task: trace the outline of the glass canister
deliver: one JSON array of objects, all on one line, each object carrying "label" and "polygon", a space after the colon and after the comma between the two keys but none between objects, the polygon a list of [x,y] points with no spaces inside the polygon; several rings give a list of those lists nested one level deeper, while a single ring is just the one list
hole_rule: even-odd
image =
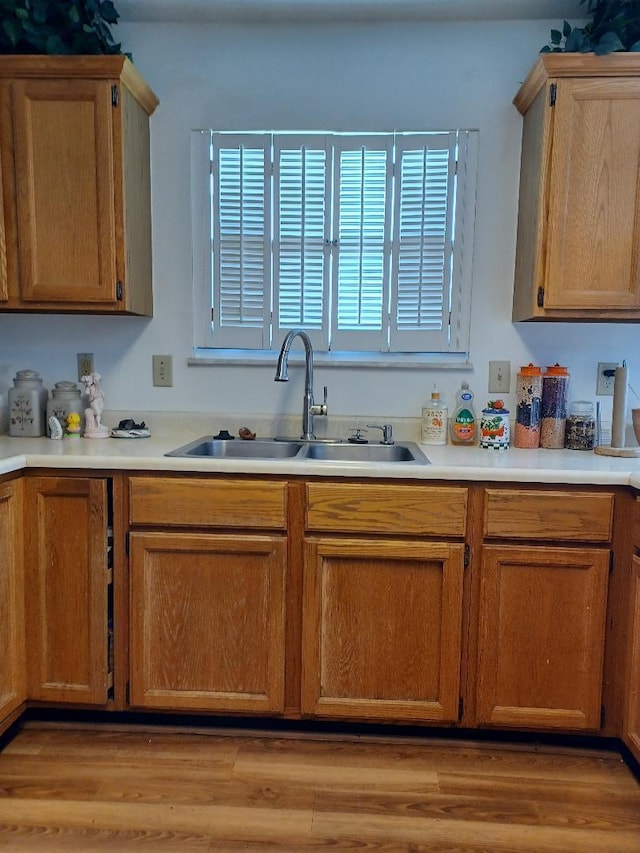
[{"label": "glass canister", "polygon": [[522,366],[517,376],[516,395],[516,413],[514,433],[514,446],[521,448],[538,448],[540,443],[541,410],[543,379],[540,367],[531,364]]},{"label": "glass canister", "polygon": [[565,448],[572,450],[593,450],[595,445],[596,423],[594,412],[594,404],[589,401],[573,401],[570,406],[565,429]]},{"label": "glass canister", "polygon": [[540,447],[551,449],[564,449],[568,383],[569,385],[569,374],[567,368],[556,363],[555,365],[548,367],[543,377],[542,388]]},{"label": "glass canister", "polygon": [[36,437],[45,435],[45,420],[48,391],[43,385],[43,381],[37,371],[29,369],[17,371],[14,381],[14,387],[9,389],[8,394],[9,416],[9,435],[19,437]]},{"label": "glass canister", "polygon": [[71,381],[61,381],[56,383],[53,389],[51,398],[48,400],[46,408],[46,418],[47,436],[51,434],[49,423],[49,417],[55,416],[64,429],[67,416],[71,413],[77,413],[80,417],[82,429],[84,425],[84,408],[82,403],[81,392],[77,384]]}]

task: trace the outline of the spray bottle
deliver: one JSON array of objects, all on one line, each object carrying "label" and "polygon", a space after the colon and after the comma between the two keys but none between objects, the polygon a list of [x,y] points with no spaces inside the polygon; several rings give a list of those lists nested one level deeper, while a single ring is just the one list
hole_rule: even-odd
[{"label": "spray bottle", "polygon": [[475,443],[477,432],[477,421],[473,406],[473,400],[474,396],[467,382],[462,382],[461,386],[456,395],[456,399],[454,411],[452,416],[450,429],[452,443],[458,445],[467,445]]}]

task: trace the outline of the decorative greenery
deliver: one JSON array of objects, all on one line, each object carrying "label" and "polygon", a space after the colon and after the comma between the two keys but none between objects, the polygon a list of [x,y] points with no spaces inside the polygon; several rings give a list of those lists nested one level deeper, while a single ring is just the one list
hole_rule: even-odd
[{"label": "decorative greenery", "polygon": [[121,54],[121,45],[114,42],[109,26],[116,24],[119,16],[112,0],[0,0],[0,54]]},{"label": "decorative greenery", "polygon": [[580,0],[580,3],[586,3],[591,19],[584,27],[572,27],[565,19],[562,30],[551,29],[549,44],[541,49],[540,53],[551,52],[592,52],[598,55],[602,55],[618,51],[640,52],[640,2],[636,0]]}]

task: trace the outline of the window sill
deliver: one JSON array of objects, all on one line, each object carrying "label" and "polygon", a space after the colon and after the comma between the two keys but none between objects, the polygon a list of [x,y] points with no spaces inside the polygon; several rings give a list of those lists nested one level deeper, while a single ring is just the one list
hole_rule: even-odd
[{"label": "window sill", "polygon": [[[386,369],[401,369],[468,370],[473,371],[473,363],[468,360],[464,353],[449,354],[415,353],[373,354],[331,353],[314,351],[314,365],[326,368]],[[187,361],[188,366],[201,367],[275,366],[278,354],[275,350],[258,352],[226,350],[198,350]],[[304,364],[304,353],[292,349],[289,364]]]}]

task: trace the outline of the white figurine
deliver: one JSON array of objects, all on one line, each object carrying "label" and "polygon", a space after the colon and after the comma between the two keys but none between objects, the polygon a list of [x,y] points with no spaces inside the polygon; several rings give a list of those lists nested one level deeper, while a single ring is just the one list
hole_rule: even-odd
[{"label": "white figurine", "polygon": [[97,373],[93,373],[88,375],[83,376],[81,380],[84,386],[85,392],[89,401],[89,407],[85,409],[85,420],[86,418],[84,438],[108,438],[110,433],[108,428],[102,424],[101,420],[104,407],[103,401],[104,397],[100,384],[101,376]]}]

